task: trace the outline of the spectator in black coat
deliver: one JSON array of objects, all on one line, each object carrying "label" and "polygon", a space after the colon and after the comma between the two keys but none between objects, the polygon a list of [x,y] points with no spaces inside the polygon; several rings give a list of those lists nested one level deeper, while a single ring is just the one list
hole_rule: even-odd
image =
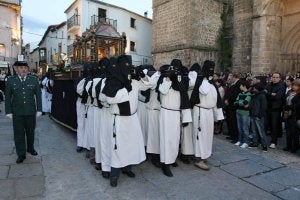
[{"label": "spectator in black coat", "polygon": [[281,76],[279,73],[275,72],[272,76],[272,78],[271,82],[267,85],[266,89],[268,104],[268,117],[271,134],[271,143],[270,148],[276,148],[277,142],[277,138],[282,135],[281,130],[282,132],[281,121],[281,113],[283,108],[285,96],[285,88],[284,84],[281,80]]},{"label": "spectator in black coat", "polygon": [[251,129],[253,136],[253,142],[248,146],[253,147],[258,147],[258,136],[260,137],[263,151],[267,151],[268,142],[265,130],[265,122],[264,124],[267,108],[267,101],[266,94],[264,90],[264,86],[262,83],[258,83],[253,86],[253,94],[250,105],[250,111]]},{"label": "spectator in black coat", "polygon": [[229,139],[232,140],[232,143],[236,143],[237,141],[238,130],[237,126],[236,111],[236,107],[234,104],[238,95],[241,92],[240,87],[240,75],[236,73],[237,74],[233,74],[230,80],[230,84],[231,84],[228,89],[227,92],[224,97],[224,101],[226,112],[226,120],[228,128],[228,132],[229,136],[225,139]]}]

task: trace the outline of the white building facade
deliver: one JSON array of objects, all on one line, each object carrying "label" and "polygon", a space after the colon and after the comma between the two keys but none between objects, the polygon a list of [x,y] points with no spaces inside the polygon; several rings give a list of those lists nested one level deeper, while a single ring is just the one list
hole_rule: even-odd
[{"label": "white building facade", "polygon": [[125,53],[132,56],[132,61],[134,65],[148,64],[152,64],[151,46],[152,38],[152,20],[146,17],[117,6],[95,0],[75,0],[69,7],[65,12],[67,16],[68,48],[68,55],[71,57],[73,54],[72,44],[76,37],[77,36],[82,36],[82,34],[85,30],[99,21],[105,19],[111,23],[111,24],[120,34],[125,33],[127,42]]},{"label": "white building facade", "polygon": [[21,54],[21,1],[19,0],[1,0],[0,3],[0,65],[4,63],[8,63],[11,65],[18,59],[18,55]]},{"label": "white building facade", "polygon": [[67,54],[67,27],[66,22],[62,22],[61,24],[55,25],[50,25],[46,31],[38,46],[39,46],[39,66],[45,68],[54,68],[61,63],[61,62]]}]

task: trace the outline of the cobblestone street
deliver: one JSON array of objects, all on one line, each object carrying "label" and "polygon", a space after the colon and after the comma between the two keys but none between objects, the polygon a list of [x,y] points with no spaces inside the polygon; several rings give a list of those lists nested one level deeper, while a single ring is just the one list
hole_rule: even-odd
[{"label": "cobblestone street", "polygon": [[42,116],[37,121],[35,148],[39,154],[36,158],[28,154],[24,163],[20,164],[15,163],[17,157],[15,151],[13,139],[12,121],[4,116],[4,107],[3,102],[0,106],[0,152],[0,199],[47,199],[51,200],[58,199],[184,199],[291,199],[300,200],[300,155],[294,155],[278,150],[270,150],[266,153],[255,149],[249,149],[243,150],[226,141],[223,136],[215,137],[213,155],[209,162],[213,166],[209,172],[201,171],[192,165],[186,165],[178,160],[179,167],[172,169],[175,177],[169,178],[163,175],[160,169],[154,167],[150,162],[146,162],[132,169],[137,175],[135,179],[131,179],[124,175],[119,178],[118,188],[112,188],[107,180],[102,178],[101,173],[95,170],[83,153],[76,153],[76,134],[55,123],[46,116]]}]

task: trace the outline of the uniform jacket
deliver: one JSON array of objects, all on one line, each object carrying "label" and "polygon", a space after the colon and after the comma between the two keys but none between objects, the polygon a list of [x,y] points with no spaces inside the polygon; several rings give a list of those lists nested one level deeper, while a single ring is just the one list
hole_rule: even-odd
[{"label": "uniform jacket", "polygon": [[25,81],[24,79],[23,83],[17,75],[9,77],[6,83],[5,94],[5,106],[6,114],[20,115],[35,115],[37,111],[41,112],[42,108],[41,99],[41,89],[38,80],[35,76],[27,75]]}]

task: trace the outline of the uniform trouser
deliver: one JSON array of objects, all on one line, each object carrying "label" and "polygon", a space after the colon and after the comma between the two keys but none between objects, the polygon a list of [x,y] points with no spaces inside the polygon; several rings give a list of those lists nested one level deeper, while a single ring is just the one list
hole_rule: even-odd
[{"label": "uniform trouser", "polygon": [[122,171],[126,171],[125,172],[127,171],[131,171],[131,165],[128,165],[128,166],[121,168],[115,168],[111,167],[111,171],[110,176],[112,179],[118,179],[120,175],[121,170]]},{"label": "uniform trouser", "polygon": [[33,151],[34,149],[34,132],[36,124],[36,117],[35,115],[31,115],[23,116],[13,115],[13,122],[14,136],[14,140],[16,148],[16,152],[18,156],[25,156],[26,154],[26,147],[25,136],[26,134],[27,146],[27,151]]}]

